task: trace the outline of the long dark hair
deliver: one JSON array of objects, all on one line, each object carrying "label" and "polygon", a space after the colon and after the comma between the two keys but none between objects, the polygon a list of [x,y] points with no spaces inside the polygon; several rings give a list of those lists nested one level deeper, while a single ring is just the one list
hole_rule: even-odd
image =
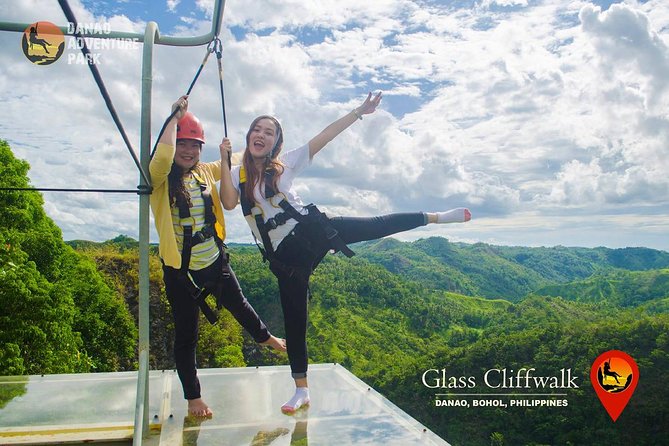
[{"label": "long dark hair", "polygon": [[[169,202],[171,207],[185,202],[189,208],[192,207],[192,203],[190,195],[186,189],[183,177],[186,172],[173,161],[168,177]],[[196,163],[189,171],[192,171],[197,165]],[[200,142],[200,150],[202,149],[202,145]]]},{"label": "long dark hair", "polygon": [[251,133],[259,121],[263,119],[267,119],[273,122],[276,128],[276,141],[271,151],[265,159],[264,168],[265,172],[269,171],[274,173],[271,187],[278,193],[278,182],[284,170],[282,163],[277,158],[282,149],[283,141],[283,133],[281,125],[277,119],[268,115],[263,115],[254,119],[249,128],[246,135],[246,149],[244,153],[242,162],[246,175],[245,197],[252,203],[256,201],[253,192],[257,184],[260,183],[261,194],[264,194],[263,185],[265,178],[257,170],[252,156],[249,150]]}]

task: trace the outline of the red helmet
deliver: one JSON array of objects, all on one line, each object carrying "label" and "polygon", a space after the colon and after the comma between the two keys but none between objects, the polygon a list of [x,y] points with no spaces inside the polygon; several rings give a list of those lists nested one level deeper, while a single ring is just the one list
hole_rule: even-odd
[{"label": "red helmet", "polygon": [[177,132],[176,139],[192,139],[200,142],[204,144],[205,140],[203,126],[198,118],[190,112],[186,112],[184,116],[177,122]]}]

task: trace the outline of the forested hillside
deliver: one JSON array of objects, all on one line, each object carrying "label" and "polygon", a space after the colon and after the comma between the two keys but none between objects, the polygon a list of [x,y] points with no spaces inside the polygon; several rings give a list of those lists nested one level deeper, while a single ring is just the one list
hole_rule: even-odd
[{"label": "forested hillside", "polygon": [[529,293],[548,285],[561,284],[584,279],[594,274],[600,274],[620,269],[632,271],[642,271],[669,267],[669,253],[646,248],[626,248],[622,249],[563,247],[538,248],[494,246],[481,243],[474,244],[452,243],[443,238],[434,237],[410,243],[402,243],[392,239],[386,239],[358,244],[356,250],[360,257],[382,265],[392,272],[400,274],[407,279],[419,281],[432,288],[457,292],[461,294],[517,301]]},{"label": "forested hillside", "polygon": [[[313,277],[308,334],[311,363],[339,362],[453,445],[656,445],[661,438],[669,438],[669,413],[667,385],[669,375],[669,253],[643,248],[612,249],[499,247],[483,244],[466,245],[436,237],[405,244],[391,239],[355,245],[356,257],[328,256]],[[40,193],[0,190],[0,374],[8,375],[130,370],[136,368],[136,339],[138,243],[125,235],[103,243],[80,241],[65,243],[58,227],[45,215]],[[543,408],[485,408],[435,407],[435,394],[449,390],[427,388],[420,379],[427,369],[445,369],[450,377],[479,377],[490,368],[515,369],[533,367],[541,374],[551,375],[570,367],[580,388],[569,390],[567,407]],[[203,319],[197,361],[202,368],[288,363],[286,356],[257,346],[225,311],[214,327]],[[631,403],[615,424],[600,405],[589,381],[589,368],[598,354],[611,349],[625,350],[639,363],[641,378]],[[232,262],[246,295],[274,333],[284,334],[276,281],[253,246],[236,245],[230,248]],[[171,319],[162,284],[160,262],[153,250],[150,261],[151,368],[173,368]],[[0,185],[28,187],[27,163],[14,159],[6,143],[0,143]],[[20,393],[0,395],[0,407],[16,396]]]},{"label": "forested hillside", "polygon": [[582,302],[599,303],[603,306],[618,307],[631,307],[646,305],[650,308],[657,308],[669,295],[669,269],[658,269],[647,271],[634,271],[620,270],[608,272],[592,276],[586,279],[563,284],[553,284],[538,289],[535,293],[546,296],[559,296],[565,299]]}]

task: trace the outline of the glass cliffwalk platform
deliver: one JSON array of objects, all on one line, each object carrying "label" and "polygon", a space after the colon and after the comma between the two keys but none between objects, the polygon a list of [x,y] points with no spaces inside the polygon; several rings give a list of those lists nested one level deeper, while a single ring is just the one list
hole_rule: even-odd
[{"label": "glass cliffwalk platform", "polygon": [[[298,445],[302,446],[341,445],[427,446],[449,445],[341,366],[334,364],[310,365],[309,380],[312,399],[311,406],[292,416],[283,415],[278,408],[293,394],[294,386],[287,366],[249,368],[201,369],[199,373],[205,399],[215,413],[212,419],[198,421],[186,416],[186,408],[177,374],[172,371],[151,371],[150,376],[150,436],[142,443],[149,445],[224,445],[265,446]],[[133,372],[118,373],[0,377],[0,444],[132,444],[137,374]]]}]

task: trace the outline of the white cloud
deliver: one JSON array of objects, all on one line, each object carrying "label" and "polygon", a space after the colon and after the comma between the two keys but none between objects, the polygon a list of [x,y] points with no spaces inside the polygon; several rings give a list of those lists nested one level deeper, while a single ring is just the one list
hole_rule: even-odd
[{"label": "white cloud", "polygon": [[167,9],[171,12],[175,12],[177,7],[180,3],[181,0],[167,0]]},{"label": "white cloud", "polygon": [[634,86],[642,92],[648,108],[657,111],[667,104],[666,98],[669,73],[669,50],[666,43],[652,28],[647,15],[643,12],[622,4],[614,4],[606,11],[602,13],[601,8],[590,5],[584,6],[579,15],[583,30],[597,50],[598,62],[602,67],[601,73],[607,76],[609,81],[617,80],[627,86]]},{"label": "white cloud", "polygon": [[[232,2],[226,4],[225,15],[228,25],[234,25],[247,27],[253,30],[268,28],[286,28],[317,27],[327,29],[339,29],[354,24],[360,26],[370,26],[375,27],[379,22],[407,11],[415,10],[419,7],[413,2],[404,0],[376,0],[372,2],[364,2],[356,0],[341,0],[337,1],[321,0],[304,1],[300,0],[248,0],[244,2]],[[213,0],[197,0],[197,4],[211,14],[213,10]]]},{"label": "white cloud", "polygon": [[[669,4],[660,0],[612,5],[606,12],[585,1],[487,1],[473,8],[408,1],[269,1],[227,2],[223,30],[226,108],[230,135],[236,150],[242,150],[248,124],[257,114],[277,114],[286,132],[286,148],[295,148],[362,101],[366,91],[384,89],[386,98],[377,114],[367,116],[331,143],[297,182],[305,201],[313,201],[334,213],[360,215],[415,210],[439,210],[463,205],[471,207],[476,220],[467,224],[413,231],[402,237],[442,235],[461,240],[519,244],[613,243],[617,235],[647,214],[654,223],[626,236],[626,244],[669,247],[657,234],[667,230],[669,194],[669,123],[667,85],[669,70]],[[48,67],[34,67],[21,55],[18,33],[1,32],[0,65],[0,136],[9,140],[16,155],[30,161],[32,184],[45,187],[76,187],[135,188],[139,177],[86,67],[58,62]],[[47,211],[63,229],[65,238],[109,239],[121,232],[136,236],[136,195],[80,196],[49,193],[45,197]],[[133,144],[139,150],[141,47],[136,50],[104,51],[99,68]],[[173,101],[188,87],[204,55],[204,48],[155,47],[152,126],[154,139]],[[215,57],[211,57],[191,95],[191,109],[204,121],[208,140],[203,159],[214,160],[222,133],[220,97]],[[48,20],[62,23],[62,12],[49,1],[31,1],[6,9],[6,21]],[[107,16],[74,3],[80,21],[110,21],[114,28],[142,33],[149,16],[133,22],[131,14]],[[180,20],[173,33],[184,36],[206,34],[212,25],[187,13],[179,3]],[[251,241],[245,223],[234,211],[227,216],[229,237],[234,241]],[[212,16],[213,0],[197,0],[197,7]],[[585,225],[590,238],[575,235],[570,225]],[[606,229],[587,226],[589,220],[602,222]]]},{"label": "white cloud", "polygon": [[493,5],[505,7],[514,6],[528,6],[528,0],[483,0],[482,6],[486,7],[495,6]]},{"label": "white cloud", "polygon": [[207,18],[211,18],[213,14],[214,10],[215,2],[214,0],[197,0],[195,1],[197,8],[206,13]]}]

